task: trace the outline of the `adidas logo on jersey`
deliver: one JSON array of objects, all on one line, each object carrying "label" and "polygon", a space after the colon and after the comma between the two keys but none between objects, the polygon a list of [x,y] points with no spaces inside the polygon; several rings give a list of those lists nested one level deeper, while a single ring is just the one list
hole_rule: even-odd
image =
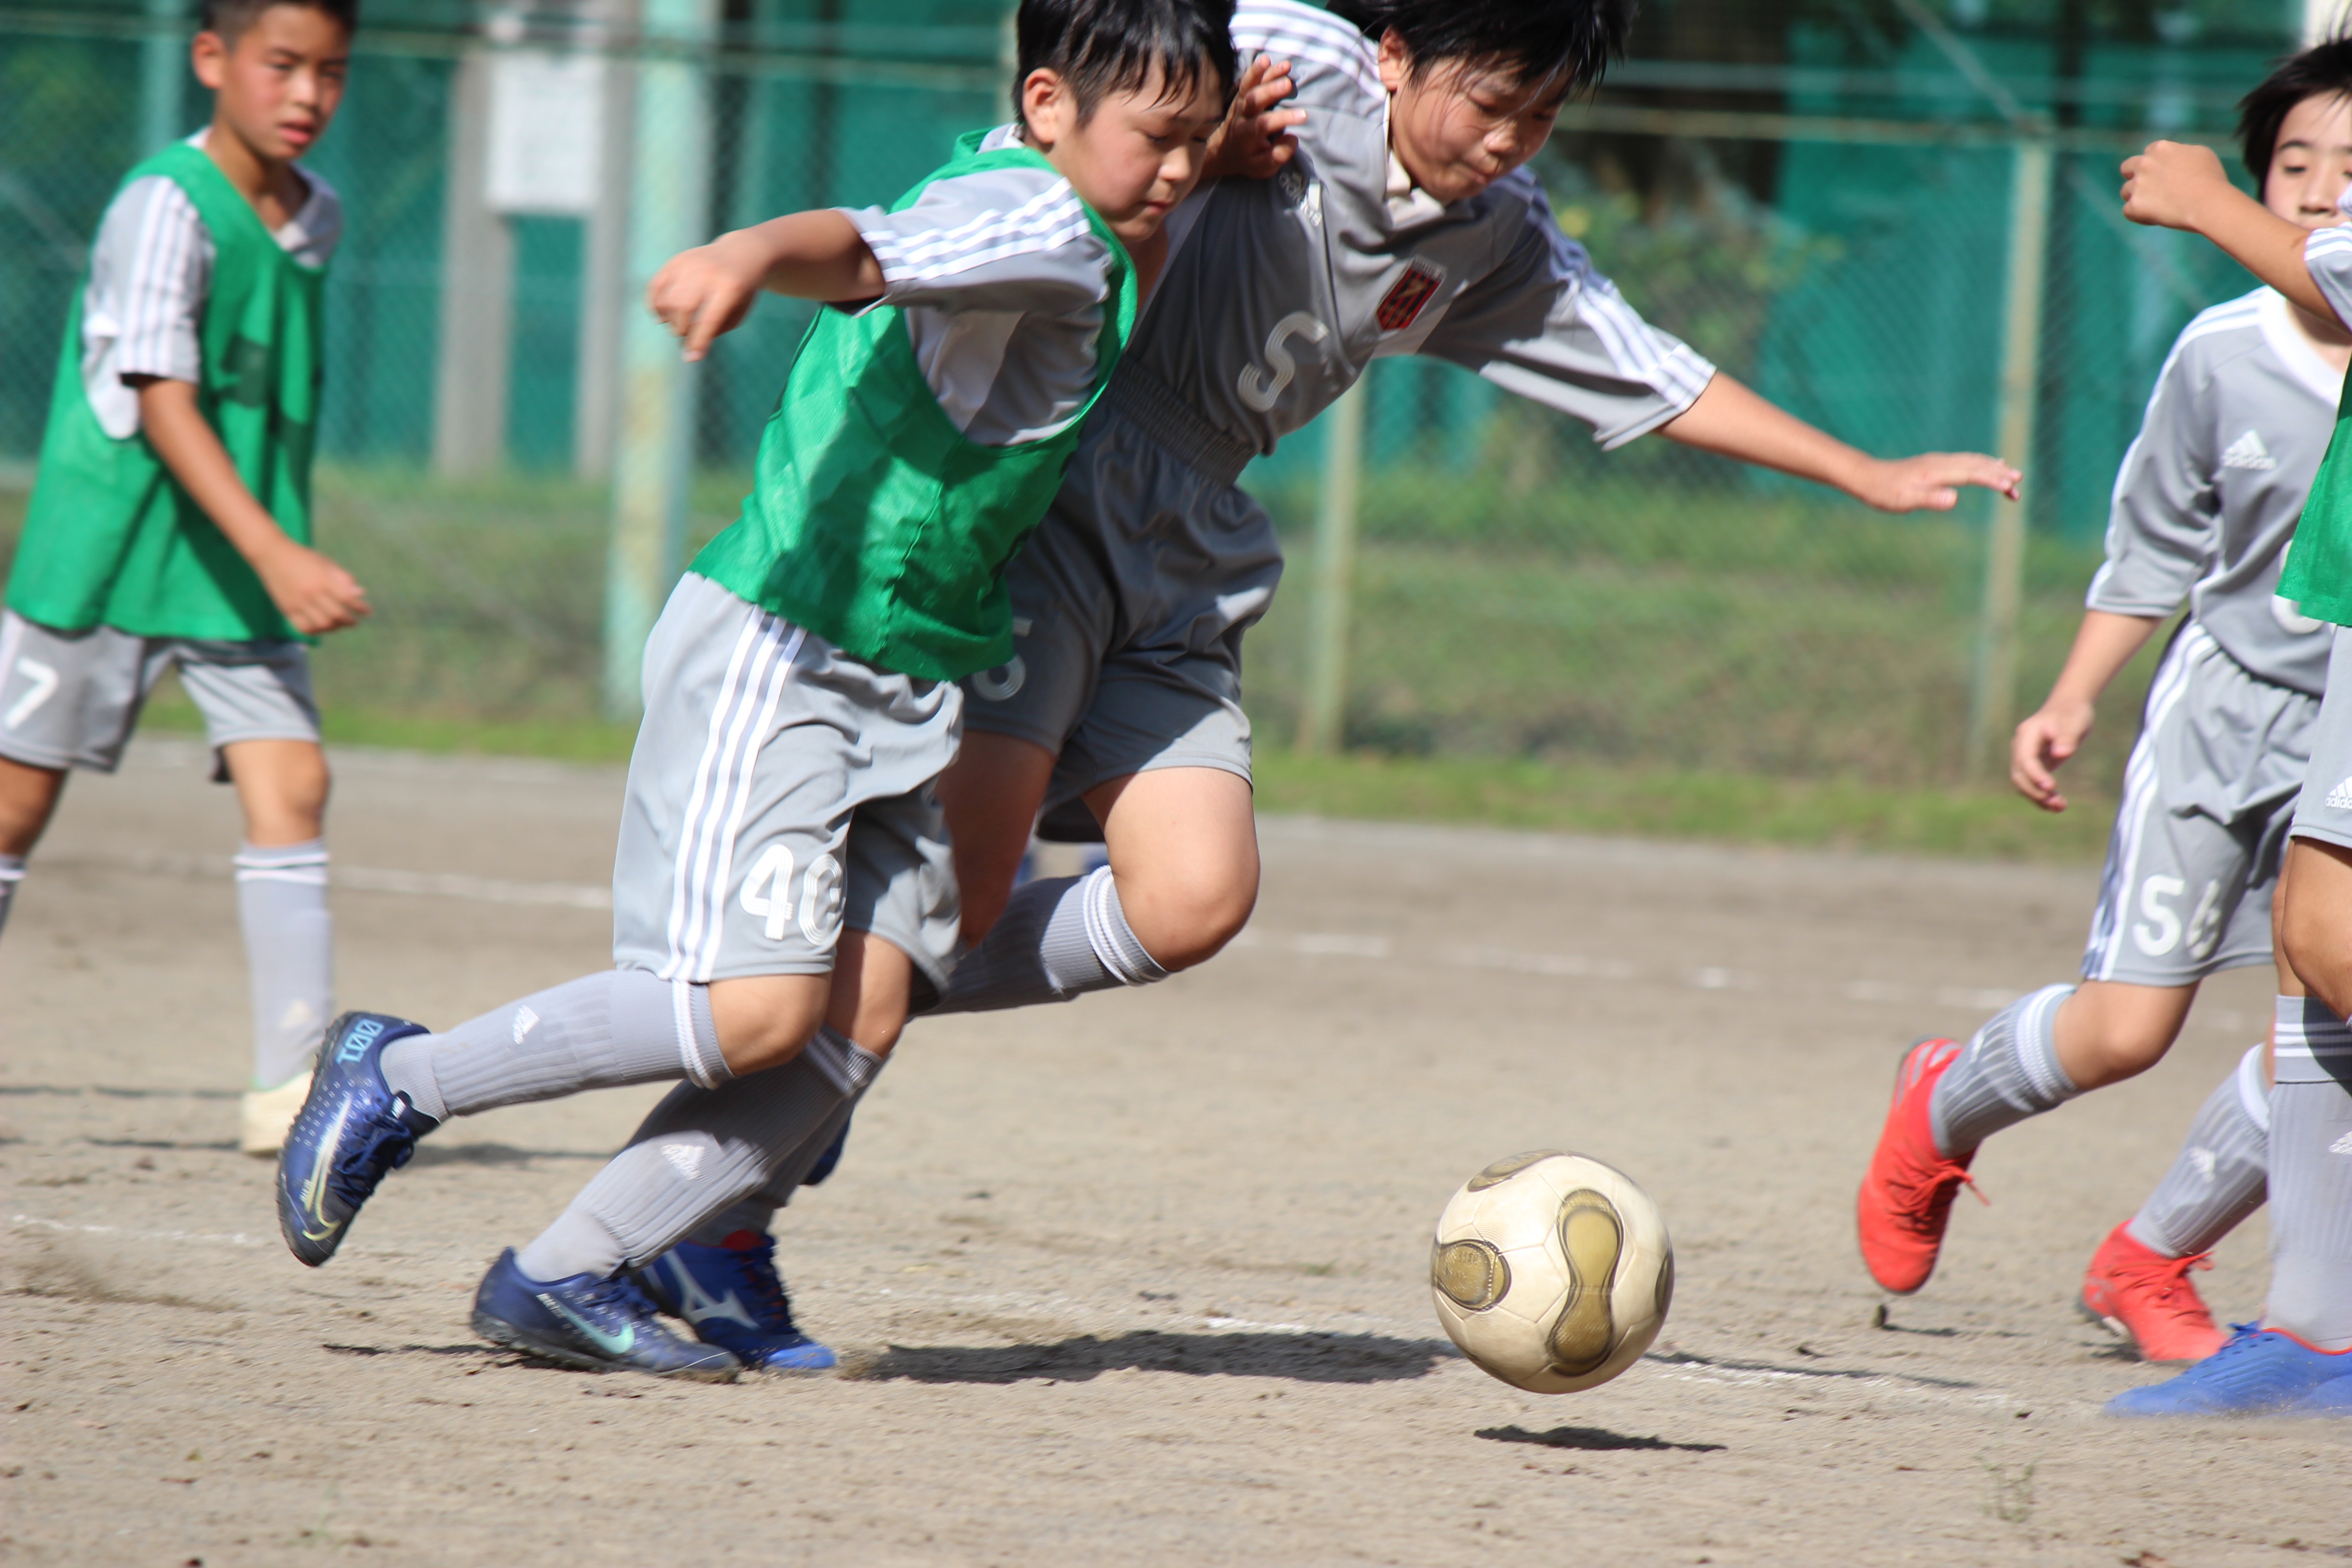
[{"label": "adidas logo on jersey", "polygon": [[2332,810],[2352,810],[2352,776],[2348,776],[2334,786],[2326,798],[2326,808]]},{"label": "adidas logo on jersey", "polygon": [[2224,468],[2257,470],[2270,470],[2277,468],[2277,459],[2269,453],[2258,432],[2249,429],[2229,446],[2222,454],[2221,464]]}]

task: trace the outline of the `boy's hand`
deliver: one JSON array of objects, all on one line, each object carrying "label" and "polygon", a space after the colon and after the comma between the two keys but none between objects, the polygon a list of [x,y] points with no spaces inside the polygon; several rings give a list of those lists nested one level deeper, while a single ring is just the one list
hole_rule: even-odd
[{"label": "boy's hand", "polygon": [[2063,699],[2054,694],[2048,703],[2016,727],[2012,742],[2010,777],[2014,787],[2030,802],[2052,813],[2063,812],[2069,804],[2057,788],[2054,770],[2075,753],[2093,725],[2094,710],[2089,701]]},{"label": "boy's hand", "polygon": [[741,323],[764,286],[772,261],[765,252],[733,233],[673,257],[655,276],[648,286],[647,303],[653,313],[685,342],[684,359],[690,363],[703,359],[712,341]]},{"label": "boy's hand", "polygon": [[2018,499],[2022,474],[2006,462],[1988,455],[1970,453],[1930,453],[1895,460],[1870,460],[1849,489],[1856,498],[1879,510],[1891,512],[1951,510],[1958,500],[1958,487],[1970,485],[1989,489],[2013,501]]},{"label": "boy's hand", "polygon": [[2219,156],[2208,146],[2158,140],[2122,164],[2124,215],[2139,224],[2200,232],[2210,198],[2218,192],[2234,193]]},{"label": "boy's hand", "polygon": [[373,611],[364,590],[350,574],[323,553],[288,539],[255,562],[257,572],[275,605],[296,628],[306,635],[321,635],[352,626]]},{"label": "boy's hand", "polygon": [[1212,136],[1202,179],[1205,181],[1229,177],[1267,178],[1287,163],[1297,152],[1297,142],[1288,132],[1308,118],[1303,110],[1281,108],[1294,92],[1289,63],[1262,55],[1253,60],[1238,82],[1227,119]]}]

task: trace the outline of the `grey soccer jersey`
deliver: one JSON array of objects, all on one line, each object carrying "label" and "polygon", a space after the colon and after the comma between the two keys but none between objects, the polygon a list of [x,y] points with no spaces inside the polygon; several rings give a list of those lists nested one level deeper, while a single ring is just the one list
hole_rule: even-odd
[{"label": "grey soccer jersey", "polygon": [[905,209],[840,209],[856,226],[882,268],[887,291],[869,307],[899,306],[926,380],[953,424],[978,445],[1006,446],[1044,438],[1065,427],[1092,399],[1097,380],[1097,342],[1109,293],[1110,254],[1069,183],[1047,169],[1011,166],[932,181]]},{"label": "grey soccer jersey", "polygon": [[2329,646],[2321,625],[2274,595],[2284,561],[2303,503],[2329,441],[2343,380],[2297,328],[2287,300],[2267,288],[2204,311],[2182,332],[2158,376],[2139,433],[2118,472],[2107,535],[2107,558],[2086,595],[2088,608],[2133,616],[2168,616],[2187,601],[2195,619],[2230,658],[2259,679],[2316,697],[2323,689]]},{"label": "grey soccer jersey", "polygon": [[1446,206],[1411,188],[1388,150],[1387,103],[1370,42],[1346,22],[1293,0],[1249,0],[1236,10],[1232,37],[1244,64],[1260,54],[1291,61],[1297,105],[1307,112],[1297,157],[1274,180],[1225,180],[1173,215],[1171,260],[1127,353],[1218,429],[1265,453],[1328,405],[1379,356],[1416,353],[1447,360],[1590,424],[1603,445],[1619,446],[1675,417],[1703,392],[1714,368],[1681,342],[1644,322],[1557,226],[1534,176],[1522,168],[1471,199]]}]

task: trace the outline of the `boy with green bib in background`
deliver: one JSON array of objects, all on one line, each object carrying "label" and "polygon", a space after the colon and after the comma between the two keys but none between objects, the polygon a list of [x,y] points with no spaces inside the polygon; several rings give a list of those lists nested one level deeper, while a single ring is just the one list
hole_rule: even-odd
[{"label": "boy with green bib in background", "polygon": [[205,719],[216,779],[235,783],[245,817],[245,844],[235,863],[255,1011],[255,1058],[240,1142],[248,1153],[274,1154],[301,1100],[331,1005],[331,942],[321,825],[329,782],[303,638],[352,626],[370,609],[360,584],[310,544],[309,483],[321,380],[323,268],[342,226],[335,193],[294,162],[324,133],[343,91],[358,0],[207,0],[191,56],[195,75],[216,94],[212,124],[134,167],[106,212],[67,331],[33,495],[0,617],[0,926],[71,768],[114,770],[149,691],[173,668]]}]

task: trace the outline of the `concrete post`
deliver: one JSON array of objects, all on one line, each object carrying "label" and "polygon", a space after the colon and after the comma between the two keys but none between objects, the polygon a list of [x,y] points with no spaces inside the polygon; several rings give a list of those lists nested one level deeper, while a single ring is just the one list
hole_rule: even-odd
[{"label": "concrete post", "polygon": [[[575,384],[573,465],[577,477],[593,482],[611,476],[619,408],[619,366],[625,321],[635,302],[626,298],[628,222],[637,69],[634,58],[617,54],[608,58],[603,100],[601,176],[594,205],[585,218]],[[599,25],[591,41],[602,44],[608,29],[624,33],[637,23],[637,0],[595,0],[590,11]]]},{"label": "concrete post", "polygon": [[184,87],[189,75],[186,7],[177,0],[145,0],[148,28],[141,47],[141,101],[140,139],[135,156],[143,160],[192,127],[182,126]]},{"label": "concrete post", "polygon": [[457,476],[492,470],[505,458],[515,258],[512,227],[488,202],[492,58],[478,48],[458,61],[452,87],[436,358],[433,467],[437,475]]},{"label": "concrete post", "polygon": [[[678,573],[694,446],[692,378],[673,335],[637,304],[653,274],[677,251],[708,240],[710,145],[707,73],[700,59],[656,55],[638,63],[631,153],[620,385],[605,606],[604,694],[606,710],[614,718],[630,718],[641,710],[640,666],[645,641]],[[651,44],[699,44],[710,38],[718,17],[718,0],[642,0],[643,33]]]}]

